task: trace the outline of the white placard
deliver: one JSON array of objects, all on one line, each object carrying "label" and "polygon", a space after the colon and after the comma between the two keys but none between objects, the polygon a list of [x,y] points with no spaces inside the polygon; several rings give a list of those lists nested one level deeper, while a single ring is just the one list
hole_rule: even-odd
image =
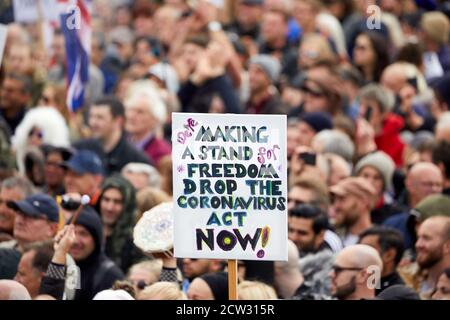
[{"label": "white placard", "polygon": [[2,24],[0,24],[0,67],[2,63],[4,50],[6,42],[7,36],[7,26]]},{"label": "white placard", "polygon": [[45,21],[59,21],[57,2],[57,0],[13,0],[14,16],[15,22],[28,23],[33,23],[39,21],[39,1],[41,6],[42,18]]},{"label": "white placard", "polygon": [[248,115],[173,113],[172,118],[173,196],[174,200],[174,253],[176,257],[250,260],[287,260],[287,171],[286,148],[286,115]]}]

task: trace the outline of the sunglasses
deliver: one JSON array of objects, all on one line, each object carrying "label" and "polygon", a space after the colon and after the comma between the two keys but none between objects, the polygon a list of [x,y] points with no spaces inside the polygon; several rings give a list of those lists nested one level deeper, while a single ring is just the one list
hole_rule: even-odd
[{"label": "sunglasses", "polygon": [[360,271],[364,268],[352,267],[342,267],[337,265],[333,265],[331,269],[333,270],[336,275],[344,271]]}]

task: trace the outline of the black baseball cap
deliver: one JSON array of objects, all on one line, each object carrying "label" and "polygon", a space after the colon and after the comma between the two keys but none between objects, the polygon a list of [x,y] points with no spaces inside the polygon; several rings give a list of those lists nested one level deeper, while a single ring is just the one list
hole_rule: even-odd
[{"label": "black baseball cap", "polygon": [[55,222],[59,222],[59,209],[57,204],[55,200],[51,197],[45,194],[37,194],[28,197],[23,200],[19,201],[9,201],[7,204],[8,207],[16,211],[19,211],[25,215],[31,217],[39,218],[40,217],[46,217],[50,221]]}]

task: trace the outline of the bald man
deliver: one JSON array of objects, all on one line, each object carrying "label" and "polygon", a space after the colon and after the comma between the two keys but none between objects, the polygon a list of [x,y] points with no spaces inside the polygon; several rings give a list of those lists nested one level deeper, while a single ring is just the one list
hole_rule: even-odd
[{"label": "bald man", "polygon": [[419,292],[425,297],[429,297],[434,290],[439,277],[446,268],[450,268],[450,216],[435,216],[427,219],[421,224],[418,230],[416,246],[417,255],[416,260],[421,269],[426,271],[427,276],[420,285]]},{"label": "bald man", "polygon": [[384,68],[381,78],[381,84],[386,88],[394,92],[399,92],[407,83],[407,78],[405,74],[405,63],[394,63]]},{"label": "bald man", "polygon": [[29,294],[27,290],[23,285],[16,281],[10,280],[0,280],[0,300],[31,300],[31,296]]},{"label": "bald man", "polygon": [[379,284],[381,272],[383,266],[381,258],[377,250],[370,246],[362,244],[357,244],[348,246],[341,251],[337,256],[330,275],[331,279],[331,292],[333,296],[340,300],[348,300],[371,299],[375,297],[375,289]]},{"label": "bald man", "polygon": [[408,193],[409,198],[409,202],[408,204],[409,208],[413,208],[422,200],[426,197],[431,194],[441,193],[443,189],[443,177],[439,167],[432,163],[424,162],[419,162],[414,165],[409,171],[406,178],[405,182],[405,186]]}]

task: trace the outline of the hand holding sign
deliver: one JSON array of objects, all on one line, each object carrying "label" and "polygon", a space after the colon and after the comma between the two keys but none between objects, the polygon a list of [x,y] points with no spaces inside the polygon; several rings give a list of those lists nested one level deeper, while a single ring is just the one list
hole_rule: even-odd
[{"label": "hand holding sign", "polygon": [[146,254],[151,254],[161,252],[170,252],[173,246],[173,204],[167,202],[159,205],[144,213],[141,219],[139,220],[134,229],[134,244]]}]

